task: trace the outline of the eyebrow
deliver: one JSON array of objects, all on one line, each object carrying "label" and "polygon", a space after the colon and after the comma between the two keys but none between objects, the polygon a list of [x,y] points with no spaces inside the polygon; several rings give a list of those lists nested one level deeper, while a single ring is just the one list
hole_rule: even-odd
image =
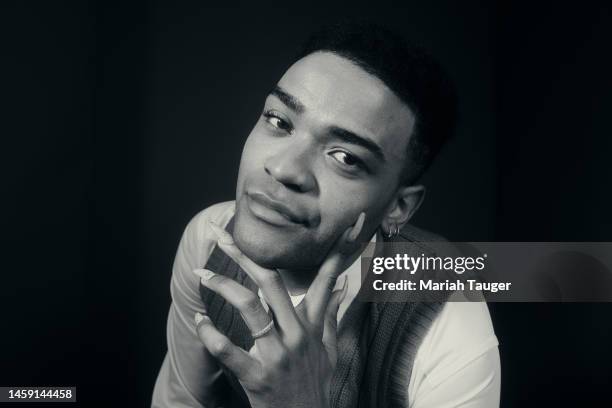
[{"label": "eyebrow", "polygon": [[270,94],[275,96],[288,107],[295,112],[299,114],[305,112],[305,106],[294,96],[288,93],[282,88],[280,86],[276,85]]},{"label": "eyebrow", "polygon": [[[376,158],[382,162],[386,162],[386,158],[380,146],[370,139],[366,137],[358,135],[346,129],[336,126],[331,126],[329,129],[329,133],[336,138],[348,143],[360,146],[370,151]],[[295,112],[299,114],[304,112],[306,109],[305,105],[297,98],[286,91],[277,84],[270,93],[270,94],[275,96],[288,107]]]}]

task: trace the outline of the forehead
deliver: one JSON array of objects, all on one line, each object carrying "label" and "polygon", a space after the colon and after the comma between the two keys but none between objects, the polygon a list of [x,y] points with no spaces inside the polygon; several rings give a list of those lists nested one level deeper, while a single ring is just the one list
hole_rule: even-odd
[{"label": "forehead", "polygon": [[318,52],[309,55],[293,64],[279,82],[279,86],[302,102],[306,107],[304,115],[321,125],[334,125],[370,138],[379,144],[390,157],[398,157],[404,152],[415,121],[413,113],[381,80],[365,71],[347,59],[328,52]]}]

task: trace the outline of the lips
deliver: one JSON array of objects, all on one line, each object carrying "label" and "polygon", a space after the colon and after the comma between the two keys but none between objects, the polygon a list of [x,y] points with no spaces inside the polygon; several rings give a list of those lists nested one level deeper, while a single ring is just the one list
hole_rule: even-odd
[{"label": "lips", "polygon": [[293,223],[302,224],[306,224],[306,218],[290,207],[282,202],[273,198],[266,194],[261,192],[251,192],[247,194],[251,200],[258,204],[276,212],[289,221]]}]

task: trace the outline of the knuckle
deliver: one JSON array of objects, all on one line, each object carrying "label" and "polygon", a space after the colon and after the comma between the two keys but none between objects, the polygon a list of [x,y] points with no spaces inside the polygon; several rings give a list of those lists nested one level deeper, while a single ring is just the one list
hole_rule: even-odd
[{"label": "knuckle", "polygon": [[272,376],[266,372],[262,372],[257,380],[253,382],[253,386],[254,390],[259,392],[263,394],[267,394],[274,391],[274,390],[271,384],[273,384]]},{"label": "knuckle", "polygon": [[333,290],[336,285],[337,280],[337,276],[333,275],[327,275],[323,278],[325,278],[324,282],[325,286],[328,290]]},{"label": "knuckle", "polygon": [[260,365],[257,369],[253,371],[249,379],[250,387],[251,390],[256,390],[262,392],[266,391],[271,385],[270,381],[272,378],[272,374],[270,370],[264,365]]},{"label": "knuckle", "polygon": [[311,337],[310,335],[310,339],[315,340],[313,339],[320,338],[318,339],[322,338],[324,333],[325,329],[324,325],[320,325],[322,326],[313,327]]},{"label": "knuckle", "polygon": [[281,370],[287,370],[291,366],[290,361],[288,350],[283,347],[279,349],[277,353],[276,353],[271,357],[270,361],[273,366],[278,368]]},{"label": "knuckle", "polygon": [[255,314],[260,312],[261,310],[262,312],[262,307],[261,302],[257,299],[254,298],[246,302],[246,312],[249,313]]},{"label": "knuckle", "polygon": [[[277,388],[277,384],[286,380],[287,377],[286,374],[288,370],[284,370],[278,365],[274,365],[268,362],[262,370],[261,377],[262,387],[267,387],[266,389],[273,392]],[[289,363],[287,361],[287,367],[289,367]]]},{"label": "knuckle", "polygon": [[232,254],[235,261],[242,266],[244,263],[244,262],[246,259],[245,255],[235,247],[234,246],[233,254]]},{"label": "knuckle", "polygon": [[254,313],[259,311],[261,307],[261,304],[258,298],[253,294],[248,294],[238,300],[238,305],[241,310],[245,313]]},{"label": "knuckle", "polygon": [[279,274],[274,271],[266,271],[262,276],[262,283],[273,287],[281,286],[282,284],[282,280]]},{"label": "knuckle", "polygon": [[221,340],[214,341],[210,346],[209,350],[214,357],[220,358],[227,357],[230,353],[231,347],[230,342],[224,339],[219,339]]},{"label": "knuckle", "polygon": [[303,331],[304,330],[300,330],[299,333],[297,333],[286,341],[290,349],[294,351],[298,351],[303,350],[307,347],[308,341],[307,337]]},{"label": "knuckle", "polygon": [[337,330],[338,324],[337,326],[337,321],[335,318],[335,316],[331,316],[328,320],[327,318],[326,324],[327,328],[335,332]]},{"label": "knuckle", "polygon": [[266,387],[270,387],[266,380],[266,376],[263,369],[259,367],[254,369],[251,375],[246,380],[246,384],[244,384],[246,388],[252,391],[261,392],[266,392]]}]

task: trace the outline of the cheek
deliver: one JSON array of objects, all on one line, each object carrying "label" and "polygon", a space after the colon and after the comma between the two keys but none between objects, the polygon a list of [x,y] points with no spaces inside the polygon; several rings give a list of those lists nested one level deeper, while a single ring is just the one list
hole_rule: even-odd
[{"label": "cheek", "polygon": [[249,169],[255,166],[258,159],[260,155],[261,145],[258,141],[258,136],[255,128],[248,136],[243,147],[242,155],[241,156],[240,169]]},{"label": "cheek", "polygon": [[320,205],[321,217],[323,229],[335,231],[340,234],[347,228],[355,222],[360,213],[365,210],[367,212],[370,204],[365,199],[369,194],[364,192],[363,187],[359,188],[358,186],[352,187],[350,182],[344,182],[342,183],[333,183],[325,188],[321,188]]},{"label": "cheek", "polygon": [[384,212],[387,206],[389,191],[384,188],[380,188],[382,183],[373,181],[369,182],[357,183],[353,183],[349,181],[345,181],[341,183],[331,183],[322,191],[320,204],[322,224],[325,224],[324,230],[333,229],[339,234],[354,223],[361,212],[366,211],[366,226],[364,230],[374,230],[380,223]]},{"label": "cheek", "polygon": [[263,168],[263,162],[265,159],[265,153],[266,149],[262,147],[262,143],[258,141],[257,126],[247,138],[245,142],[241,156],[237,184],[237,196],[239,197],[242,190],[245,179],[257,169]]}]

